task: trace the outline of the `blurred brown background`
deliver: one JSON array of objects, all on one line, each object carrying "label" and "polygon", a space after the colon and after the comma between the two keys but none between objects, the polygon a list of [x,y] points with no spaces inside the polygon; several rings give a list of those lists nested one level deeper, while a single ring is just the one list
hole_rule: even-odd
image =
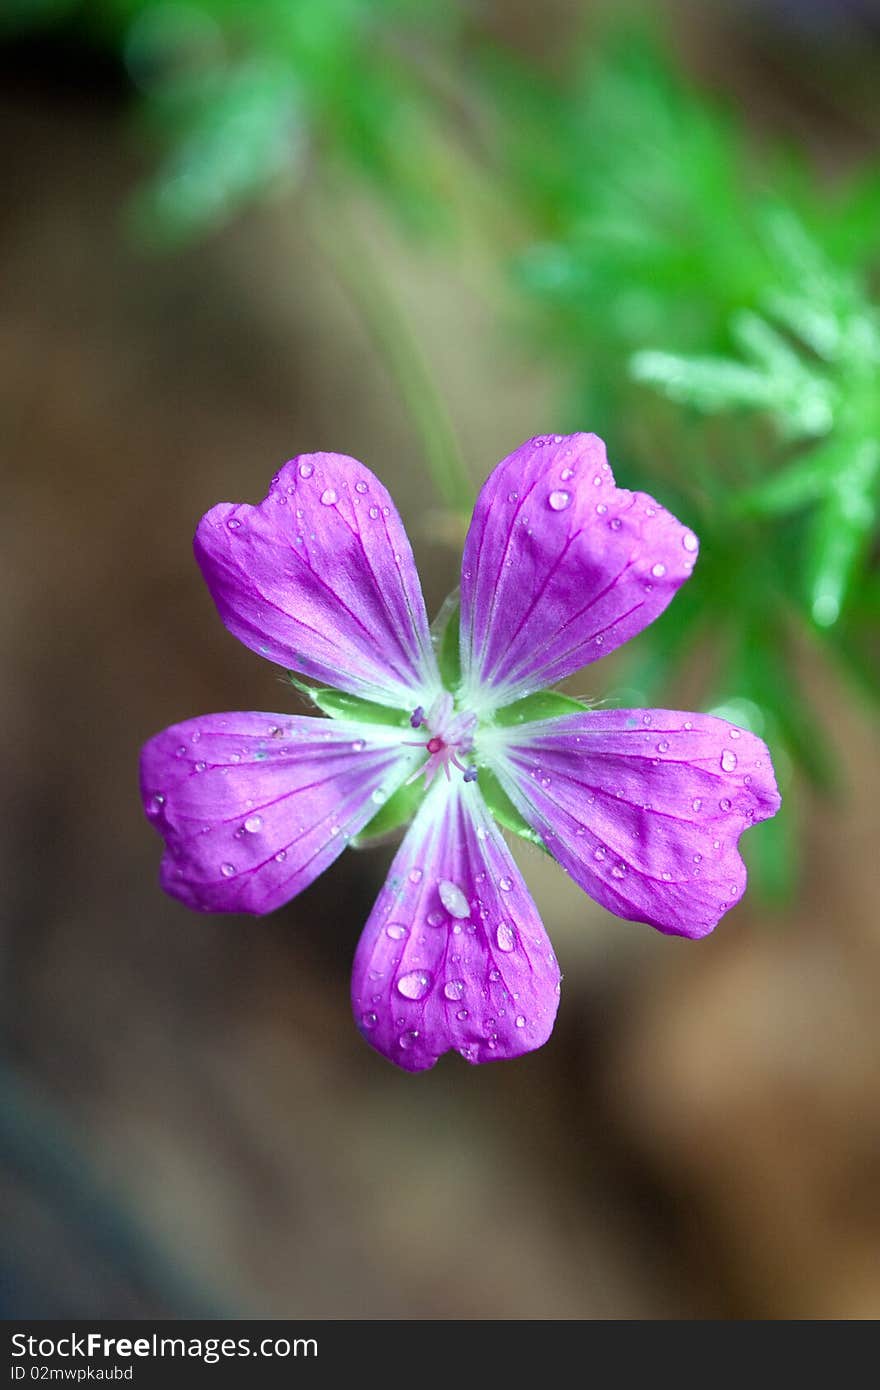
[{"label": "blurred brown background", "polygon": [[[5,61],[0,99],[0,438],[3,458],[2,603],[3,934],[6,992],[0,1171],[1,1276],[4,1315],[514,1318],[875,1317],[880,1313],[880,1055],[876,729],[806,656],[802,678],[832,707],[848,792],[835,804],[802,805],[805,870],[798,900],[782,915],[746,901],[702,944],[668,939],[606,915],[534,856],[523,861],[566,974],[559,1023],[546,1049],[518,1062],[471,1070],[455,1056],[418,1078],[395,1071],[364,1046],[349,1017],[348,973],[355,942],[388,863],[386,851],[347,855],[300,899],[268,920],[200,918],[162,896],[156,881],[160,845],[140,813],[136,772],[138,745],[163,725],[207,710],[288,708],[274,670],[237,645],[219,623],[189,551],[194,522],[216,500],[261,498],[275,466],[293,453],[322,447],[357,454],[390,485],[412,534],[431,609],[455,583],[456,543],[440,536],[409,428],[362,326],[289,205],[252,212],[201,246],[166,258],[144,257],[124,235],[119,213],[141,174],[115,75],[96,61],[73,79],[63,57],[28,47]],[[399,290],[424,334],[476,479],[522,437],[553,428],[551,383],[525,371],[469,288],[468,268],[414,255],[362,209],[362,230],[380,256],[396,258]],[[834,158],[846,158],[861,136],[822,119],[796,74],[786,88],[771,50],[715,30],[711,12],[681,31],[705,71]],[[498,23],[527,42],[528,6],[499,7]]]}]

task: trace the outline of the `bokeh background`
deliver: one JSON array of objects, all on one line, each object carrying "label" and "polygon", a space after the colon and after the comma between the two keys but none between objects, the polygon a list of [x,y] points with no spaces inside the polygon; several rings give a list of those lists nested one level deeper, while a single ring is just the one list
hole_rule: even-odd
[{"label": "bokeh background", "polygon": [[[6,1317],[869,1318],[880,1316],[880,922],[878,918],[877,521],[880,421],[880,6],[868,0],[761,0],[633,5],[506,0],[4,0],[0,6],[0,362],[2,711],[4,1034],[0,1120],[0,1296]],[[596,699],[723,711],[770,741],[786,798],[784,814],[746,836],[751,890],[710,939],[690,944],[607,916],[527,846],[518,850],[566,976],[557,1030],[543,1051],[514,1063],[472,1069],[453,1056],[418,1078],[399,1073],[364,1046],[349,1017],[348,966],[390,851],[348,853],[296,902],[267,920],[194,916],[159,892],[159,843],[139,810],[138,745],[165,724],[212,709],[293,709],[295,696],[220,625],[190,553],[194,522],[216,500],[259,500],[279,462],[321,447],[358,455],[389,484],[411,533],[432,611],[453,587],[470,495],[497,459],[529,434],[580,428],[602,432],[621,483],[648,488],[703,537],[692,583],[652,632],[571,684]]]}]

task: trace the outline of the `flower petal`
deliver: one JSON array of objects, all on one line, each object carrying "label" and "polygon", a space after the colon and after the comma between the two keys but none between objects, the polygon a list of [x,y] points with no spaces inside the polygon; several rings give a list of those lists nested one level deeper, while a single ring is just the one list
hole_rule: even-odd
[{"label": "flower petal", "polygon": [[282,905],[304,889],[339,856],[351,837],[360,832],[395,788],[402,784],[424,751],[403,745],[403,730],[312,717],[257,713],[226,713],[189,720],[165,730],[146,743],[141,756],[141,787],[145,810],[167,843],[160,877],[165,890],[191,907],[206,911],[263,914]]},{"label": "flower petal", "polygon": [[352,999],[355,1018],[367,1042],[398,1065],[411,1072],[430,1068],[445,1051],[456,1048],[471,1064],[508,1058],[539,1048],[550,1035],[558,1004],[560,971],[536,908],[475,783],[436,783],[406,836],[360,939],[353,968]]},{"label": "flower petal", "polygon": [[578,713],[539,723],[493,730],[480,748],[513,801],[563,867],[589,895],[616,915],[649,923],[664,932],[696,938],[706,935],[743,894],[747,874],[737,849],[739,835],[753,823],[774,816],[780,804],[769,753],[762,740],[713,716],[667,711],[613,710]]},{"label": "flower petal", "polygon": [[439,690],[439,679],[422,594],[408,538],[388,492],[368,468],[346,456],[316,452],[287,462],[274,478],[267,498],[257,506],[219,503],[201,519],[195,538],[195,553],[224,624],[245,644],[278,664],[367,699],[405,709],[429,703]]},{"label": "flower petal", "polygon": [[694,535],[649,496],[616,488],[601,439],[591,433],[532,439],[502,461],[488,478],[477,501],[464,552],[461,591],[461,653],[465,695],[468,708],[504,704],[551,685],[627,641],[660,615],[693,568],[698,544]]}]

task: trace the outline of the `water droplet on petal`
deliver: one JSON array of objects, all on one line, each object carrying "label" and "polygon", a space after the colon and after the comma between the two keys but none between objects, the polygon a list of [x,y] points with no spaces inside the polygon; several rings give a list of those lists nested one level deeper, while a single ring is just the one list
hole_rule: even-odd
[{"label": "water droplet on petal", "polygon": [[362,739],[357,739],[352,744],[352,751],[357,752],[363,751],[366,742]]},{"label": "water droplet on petal", "polygon": [[666,575],[666,566],[662,562],[658,562],[652,567],[651,571],[652,577],[659,579]]},{"label": "water droplet on petal", "polygon": [[410,1050],[416,1043],[419,1036],[418,1030],[412,1030],[403,1033],[398,1040],[399,1047],[404,1050]]},{"label": "water droplet on petal", "polygon": [[161,794],[155,794],[149,801],[147,809],[149,815],[153,816],[158,815],[165,802],[165,797]]},{"label": "water droplet on petal", "polygon": [[438,884],[438,894],[443,905],[452,917],[463,919],[470,917],[470,906],[464,891],[456,884],[447,880],[440,880]]},{"label": "water droplet on petal", "polygon": [[227,520],[227,528],[233,531],[239,529],[241,525],[240,520],[234,517],[232,517]]},{"label": "water droplet on petal", "polygon": [[195,772],[200,773],[206,770],[207,764],[203,761],[196,761],[193,766]]},{"label": "water droplet on petal", "polygon": [[420,1000],[425,996],[431,987],[433,977],[428,971],[414,971],[401,976],[398,980],[396,985],[398,992],[406,998],[412,1000]]},{"label": "water droplet on petal", "polygon": [[660,741],[657,745],[657,751],[661,753],[665,753],[669,748],[669,741],[664,739]]},{"label": "water droplet on petal", "polygon": [[610,528],[616,531],[621,528],[622,522],[619,517],[613,517],[609,522]]},{"label": "water droplet on petal", "polygon": [[698,548],[698,541],[695,535],[690,532],[685,532],[682,538],[682,545],[687,552],[694,553]]},{"label": "water droplet on petal", "polygon": [[377,1015],[372,1012],[362,1014],[361,1023],[363,1028],[370,1029],[375,1027],[377,1023]]},{"label": "water droplet on petal", "polygon": [[694,798],[692,802],[692,808],[695,812],[699,812],[702,806],[702,798]]},{"label": "water droplet on petal", "polygon": [[599,515],[603,515],[608,511],[607,504],[603,503],[596,504],[595,512]]},{"label": "water droplet on petal", "polygon": [[303,460],[299,465],[298,470],[300,477],[306,479],[312,476],[314,469],[312,464]]},{"label": "water droplet on petal", "polygon": [[725,813],[729,812],[732,808],[732,803],[730,799],[724,798],[719,803],[720,810]]},{"label": "water droplet on petal", "polygon": [[465,1021],[468,1017],[468,1010],[462,1009],[456,1012],[456,1018],[460,1021]]},{"label": "water droplet on petal", "polygon": [[720,763],[722,770],[726,772],[732,772],[736,769],[738,760],[735,752],[730,749],[725,749],[722,753]]},{"label": "water droplet on petal", "polygon": [[525,1026],[526,1020],[523,1015],[518,1015],[515,1020],[515,1025],[519,1030]]},{"label": "water droplet on petal", "polygon": [[331,506],[335,504],[338,499],[336,491],[332,488],[328,488],[322,492],[320,499],[322,505]]},{"label": "water droplet on petal", "polygon": [[562,481],[569,481],[574,475],[574,470],[569,467],[565,467],[562,471],[560,475]]},{"label": "water droplet on petal", "polygon": [[406,927],[400,924],[392,923],[386,927],[386,935],[393,940],[402,940],[408,935],[408,931]]},{"label": "water droplet on petal", "polygon": [[257,832],[263,827],[263,820],[262,816],[258,814],[254,814],[245,819],[243,828],[247,832],[252,834]]},{"label": "water droplet on petal", "polygon": [[503,922],[498,925],[496,932],[496,940],[499,949],[506,953],[513,951],[515,944],[515,934],[510,924]]},{"label": "water droplet on petal", "polygon": [[627,866],[622,861],[613,866],[612,871],[612,875],[617,879],[622,879],[625,875]]},{"label": "water droplet on petal", "polygon": [[367,483],[360,479],[355,485],[356,492],[362,495],[368,491],[368,487]]},{"label": "water droplet on petal", "polygon": [[221,874],[225,877],[232,877],[235,873],[235,866],[231,863],[226,862],[221,865]]},{"label": "water droplet on petal", "polygon": [[505,876],[498,880],[498,886],[501,891],[506,892],[512,891],[513,883],[509,877]]},{"label": "water droplet on petal", "polygon": [[440,927],[446,920],[443,913],[437,911],[433,911],[428,913],[426,918],[427,924],[433,927]]},{"label": "water droplet on petal", "polygon": [[446,983],[443,991],[446,998],[451,1001],[458,1001],[462,999],[465,987],[463,980],[453,980]]},{"label": "water droplet on petal", "polygon": [[729,730],[729,736],[731,740],[738,740],[741,736],[741,731],[734,727]]},{"label": "water droplet on petal", "polygon": [[558,512],[566,509],[571,504],[571,494],[565,490],[555,490],[548,495],[548,504],[551,509]]},{"label": "water droplet on petal", "polygon": [[423,871],[417,867],[411,870],[408,875],[410,883],[415,885],[419,883],[423,876]]},{"label": "water droplet on petal", "polygon": [[287,856],[287,851],[282,849],[276,853],[275,858],[276,862],[283,863]]},{"label": "water droplet on petal", "polygon": [[604,848],[600,846],[595,849],[593,857],[596,861],[600,862],[604,860],[606,856],[606,852]]}]

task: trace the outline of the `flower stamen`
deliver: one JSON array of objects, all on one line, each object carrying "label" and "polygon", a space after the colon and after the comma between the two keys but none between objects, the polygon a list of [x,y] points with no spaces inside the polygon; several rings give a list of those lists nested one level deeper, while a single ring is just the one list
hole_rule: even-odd
[{"label": "flower stamen", "polygon": [[414,710],[409,720],[413,728],[425,727],[429,736],[426,742],[408,741],[406,746],[420,746],[425,748],[428,758],[407,780],[411,783],[424,774],[426,787],[430,786],[441,767],[447,780],[451,780],[450,765],[459,770],[468,782],[476,779],[478,769],[461,760],[472,751],[477,719],[473,713],[456,713],[452,696],[444,690],[436,699],[426,714],[421,705]]}]

